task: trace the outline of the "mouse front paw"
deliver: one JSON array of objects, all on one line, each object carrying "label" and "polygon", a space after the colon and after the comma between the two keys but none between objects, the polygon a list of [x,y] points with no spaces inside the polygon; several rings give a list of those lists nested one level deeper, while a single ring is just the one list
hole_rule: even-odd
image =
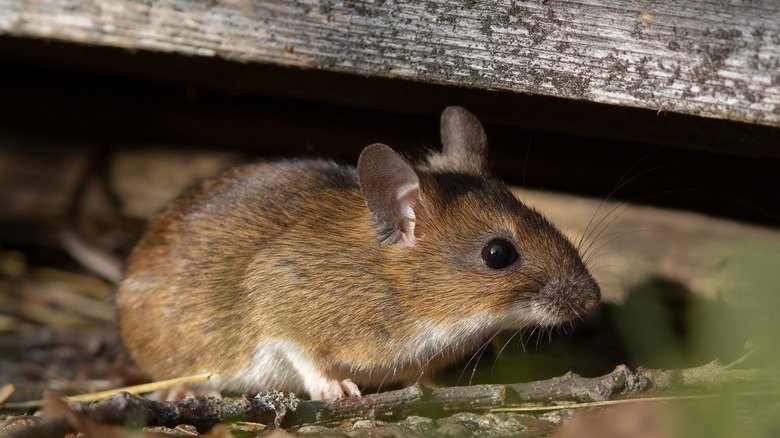
[{"label": "mouse front paw", "polygon": [[346,379],[339,382],[338,380],[332,380],[326,381],[322,387],[310,392],[312,399],[320,399],[324,400],[333,399],[337,399],[345,397],[361,397],[361,393],[356,384],[349,379]]}]

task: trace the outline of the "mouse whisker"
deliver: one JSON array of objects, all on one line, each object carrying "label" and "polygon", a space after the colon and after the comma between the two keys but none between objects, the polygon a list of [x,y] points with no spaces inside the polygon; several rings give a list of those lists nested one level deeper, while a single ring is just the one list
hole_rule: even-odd
[{"label": "mouse whisker", "polygon": [[548,326],[546,331],[548,342],[548,344],[551,344],[552,342],[553,330],[554,332],[555,326]]},{"label": "mouse whisker", "polygon": [[539,350],[541,346],[541,342],[545,335],[546,334],[550,340],[551,342],[551,336],[550,327],[545,325],[546,326],[539,326],[541,330],[537,331],[536,342],[536,347],[535,345],[536,350]]},{"label": "mouse whisker", "polygon": [[[582,257],[587,265],[591,256],[587,254],[591,249],[592,245],[598,241],[602,233],[620,217],[634,206],[640,204],[642,204],[649,200],[662,195],[679,192],[676,190],[666,190],[668,191],[661,192],[646,196],[634,202],[630,203],[622,202],[615,206],[605,217],[600,220],[600,223],[604,221],[617,210],[623,207],[623,210],[612,218],[610,220],[607,224],[605,224],[593,239],[585,250],[581,252]],[[648,169],[645,173],[659,169],[661,167],[657,167],[652,169]],[[601,245],[595,252],[597,253],[606,245]],[[636,230],[625,234],[629,234],[633,232],[648,231],[650,230]],[[594,232],[598,225],[590,232]]]},{"label": "mouse whisker", "polygon": [[[636,230],[628,231],[620,233],[611,233],[604,236],[607,240],[599,245],[598,247],[589,254],[584,257],[584,261],[586,265],[590,265],[602,252],[603,248],[604,248],[611,243],[626,236],[637,233],[651,231],[648,229],[638,229]],[[590,244],[588,251],[592,248]]]},{"label": "mouse whisker", "polygon": [[480,360],[482,356],[486,350],[489,344],[489,340],[481,345],[472,355],[465,365],[457,381],[457,385],[459,385],[465,371],[469,368],[469,364],[474,360],[474,366],[470,375],[469,383],[467,384],[471,385],[473,381],[474,376]]},{"label": "mouse whisker", "polygon": [[[422,375],[431,362],[438,356],[442,355],[446,351],[449,349],[452,349],[453,345],[461,344],[462,339],[456,338],[444,344],[439,350],[438,350],[433,354],[429,356],[427,360],[421,364],[417,372],[413,376],[413,380],[419,381],[422,377]],[[463,338],[468,338],[468,336],[464,336]]]},{"label": "mouse whisker", "polygon": [[526,337],[528,333],[527,330],[527,325],[519,330],[519,336],[517,345],[522,349],[523,353],[527,352],[526,351],[526,343],[524,337]]},{"label": "mouse whisker", "polygon": [[526,348],[530,346],[530,342],[535,334],[539,327],[538,325],[532,325],[531,327],[531,331],[526,333],[526,338],[523,343],[523,348],[524,352],[528,350]]},{"label": "mouse whisker", "polygon": [[[587,258],[588,254],[596,243],[598,242],[604,231],[608,229],[617,220],[624,214],[631,209],[635,205],[624,202],[618,204],[605,216],[600,221],[589,234],[588,239],[590,242],[586,248],[582,252],[583,258]],[[595,236],[591,236],[595,232]]]},{"label": "mouse whisker", "polygon": [[388,369],[384,374],[383,378],[382,379],[377,387],[377,392],[381,392],[382,389],[384,385],[391,373],[394,374],[393,369]]},{"label": "mouse whisker", "polygon": [[[576,246],[579,251],[583,242],[589,238],[593,230],[588,231],[600,210],[605,204],[610,199],[622,188],[629,183],[643,175],[652,171],[656,170],[661,167],[650,168],[638,173],[629,178],[626,178],[628,174],[632,172],[635,168],[650,156],[659,150],[659,146],[648,153],[635,163],[621,176],[607,195],[601,202],[594,212],[584,230]],[[610,215],[605,215],[599,222],[601,222]],[[594,229],[598,228],[598,224],[595,228]]]},{"label": "mouse whisker", "polygon": [[441,354],[453,344],[453,342],[449,342],[433,354],[428,357],[423,363],[419,365],[418,369],[412,377],[412,381],[417,381],[421,380],[423,375],[425,371],[429,365],[435,358]]},{"label": "mouse whisker", "polygon": [[[472,384],[473,380],[479,361],[489,345],[490,345],[497,336],[509,327],[510,323],[508,322],[501,327],[488,339],[484,342],[482,347],[480,347],[481,352],[479,357],[476,362],[472,371],[470,381],[469,379],[469,384]],[[504,345],[496,355],[496,359],[494,361],[493,368],[491,368],[491,376],[498,357],[511,340],[517,333],[519,331],[515,331],[515,332]]]},{"label": "mouse whisker", "polygon": [[494,360],[493,365],[491,369],[491,378],[493,375],[499,358],[501,354],[506,348],[515,336],[522,333],[523,327],[514,331],[512,335],[507,340],[499,350],[496,354]]}]

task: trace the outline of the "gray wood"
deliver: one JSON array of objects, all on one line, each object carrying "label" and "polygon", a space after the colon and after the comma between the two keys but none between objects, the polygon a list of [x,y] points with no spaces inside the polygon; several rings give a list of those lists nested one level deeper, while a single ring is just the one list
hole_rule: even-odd
[{"label": "gray wood", "polygon": [[774,0],[677,2],[601,0],[557,1],[331,1],[325,0],[260,2],[251,0],[213,1],[167,0],[136,2],[120,0],[83,1],[63,0],[0,0],[0,35],[48,39],[145,51],[168,52],[248,63],[270,64],[452,85],[544,95],[724,119],[780,127],[780,4]]}]

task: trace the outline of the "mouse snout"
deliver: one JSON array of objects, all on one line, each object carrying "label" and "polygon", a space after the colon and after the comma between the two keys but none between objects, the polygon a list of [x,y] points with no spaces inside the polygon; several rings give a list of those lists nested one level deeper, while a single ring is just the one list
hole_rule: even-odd
[{"label": "mouse snout", "polygon": [[538,292],[538,301],[555,318],[562,322],[575,318],[591,311],[597,306],[600,301],[601,295],[599,286],[589,273],[587,271],[567,276],[558,276],[550,278]]}]

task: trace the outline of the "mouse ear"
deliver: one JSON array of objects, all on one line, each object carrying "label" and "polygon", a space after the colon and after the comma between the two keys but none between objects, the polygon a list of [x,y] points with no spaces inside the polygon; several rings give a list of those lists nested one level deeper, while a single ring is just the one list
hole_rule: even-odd
[{"label": "mouse ear", "polygon": [[443,154],[452,167],[458,171],[473,174],[482,174],[486,171],[487,165],[486,155],[487,151],[487,138],[482,125],[474,115],[464,108],[457,106],[449,106],[442,111],[440,132],[443,148]]},{"label": "mouse ear", "polygon": [[415,246],[415,210],[420,206],[420,188],[419,179],[411,163],[397,152],[384,144],[374,144],[365,148],[361,154],[358,163],[359,184],[364,198],[380,229],[380,234],[384,241],[403,244],[408,247]]}]

